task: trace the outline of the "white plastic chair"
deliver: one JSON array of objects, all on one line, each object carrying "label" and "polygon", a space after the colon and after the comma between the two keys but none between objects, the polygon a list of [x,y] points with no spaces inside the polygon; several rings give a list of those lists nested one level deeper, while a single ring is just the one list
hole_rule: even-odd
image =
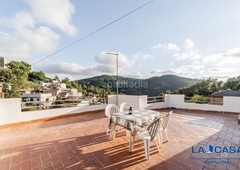
[{"label": "white plastic chair", "polygon": [[132,107],[129,103],[125,102],[123,102],[120,106],[120,112],[128,111],[130,107]]},{"label": "white plastic chair", "polygon": [[[119,107],[117,105],[113,104],[108,104],[106,108],[105,109],[105,114],[109,119],[110,121],[111,115],[111,114],[119,112]],[[106,134],[108,135],[108,133],[110,130],[108,125],[107,132]]]},{"label": "white plastic chair", "polygon": [[160,139],[159,137],[160,141],[160,148],[162,145],[162,140],[163,142],[162,137],[163,132],[166,136],[167,141],[169,141],[167,130],[170,119],[172,115],[173,111],[171,111],[164,117],[163,118],[162,127],[160,128],[159,135]]},{"label": "white plastic chair", "polygon": [[150,141],[154,141],[155,139],[157,147],[159,152],[160,152],[159,147],[160,143],[159,134],[162,135],[160,130],[162,125],[163,120],[164,119],[160,117],[160,118],[155,119],[153,122],[148,125],[146,129],[136,126],[135,127],[136,130],[140,130],[138,132],[134,132],[137,134],[133,136],[133,142],[134,144],[135,136],[137,136],[144,140],[145,154],[147,160],[149,159]]}]

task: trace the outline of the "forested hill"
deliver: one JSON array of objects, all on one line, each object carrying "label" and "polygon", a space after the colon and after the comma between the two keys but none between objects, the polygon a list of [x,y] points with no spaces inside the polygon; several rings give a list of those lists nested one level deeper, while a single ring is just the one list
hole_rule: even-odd
[{"label": "forested hill", "polygon": [[[189,86],[196,83],[202,81],[198,79],[193,79],[181,77],[173,75],[162,75],[164,76],[156,77],[152,77],[148,79],[137,79],[124,77],[120,76],[118,77],[119,85],[119,94],[121,93],[125,94],[134,95],[141,95],[156,96],[162,93],[166,93],[167,90],[174,91],[183,87]],[[114,91],[116,92],[116,76],[102,75],[103,76],[98,76],[90,78],[88,78],[80,80],[76,80],[79,84],[83,84],[96,86]]]}]

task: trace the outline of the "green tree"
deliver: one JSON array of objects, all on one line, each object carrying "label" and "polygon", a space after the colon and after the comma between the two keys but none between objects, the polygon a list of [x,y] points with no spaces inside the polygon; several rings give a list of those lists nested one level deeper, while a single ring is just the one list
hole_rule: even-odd
[{"label": "green tree", "polygon": [[235,77],[227,79],[227,81],[224,85],[224,88],[227,89],[236,90],[240,90],[239,87],[240,89],[240,76],[236,77]]},{"label": "green tree", "polygon": [[13,77],[10,81],[11,86],[11,90],[8,90],[8,94],[10,94],[6,96],[13,97],[19,97],[20,93],[20,90],[26,88],[28,83],[28,75],[31,70],[31,65],[30,65],[27,63],[22,61],[20,62],[16,61],[12,61],[6,65],[10,69],[14,76]]},{"label": "green tree", "polygon": [[32,71],[34,72],[30,72],[28,76],[29,79],[32,80],[36,80],[45,81],[46,80],[45,73],[42,71],[36,72],[38,71]]},{"label": "green tree", "polygon": [[191,86],[178,89],[175,93],[180,94],[184,94],[189,97],[191,97],[195,95],[196,94],[204,96],[208,96],[215,92],[219,92],[218,91],[223,89],[223,83],[222,81],[218,82],[217,79],[216,79],[208,78],[210,79],[202,80],[202,81],[192,85]]},{"label": "green tree", "polygon": [[67,89],[68,88],[72,88],[72,86],[71,82],[69,78],[65,78],[64,80],[63,78],[61,82],[66,84]]},{"label": "green tree", "polygon": [[12,72],[12,70],[5,68],[0,68],[0,82],[4,82],[9,83],[13,80],[15,76]]},{"label": "green tree", "polygon": [[58,76],[56,74],[53,79],[58,80],[56,81],[60,82],[60,80]]},{"label": "green tree", "polygon": [[20,62],[16,61],[12,61],[6,65],[8,66],[7,67],[12,70],[14,74],[24,74],[28,75],[31,70],[31,65],[23,61]]}]

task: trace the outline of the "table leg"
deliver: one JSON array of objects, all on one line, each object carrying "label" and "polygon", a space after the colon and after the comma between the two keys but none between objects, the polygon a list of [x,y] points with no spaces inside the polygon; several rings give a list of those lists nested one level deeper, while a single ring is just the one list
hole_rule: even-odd
[{"label": "table leg", "polygon": [[131,130],[130,129],[130,134],[129,139],[130,137],[129,148],[129,152],[132,152],[133,146],[133,135]]},{"label": "table leg", "polygon": [[115,123],[111,123],[111,130],[109,135],[109,139],[112,140],[115,138],[115,128],[116,124]]}]

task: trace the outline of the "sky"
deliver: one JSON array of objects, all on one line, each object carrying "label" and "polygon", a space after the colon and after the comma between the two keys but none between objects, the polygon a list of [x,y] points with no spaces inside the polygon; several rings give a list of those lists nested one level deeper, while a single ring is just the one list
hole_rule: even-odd
[{"label": "sky", "polygon": [[[180,0],[120,0],[50,0],[13,0],[11,1],[0,1],[0,55],[10,61],[24,61],[32,65],[32,71],[44,71],[46,75],[52,78],[57,75],[62,79],[68,77],[71,81],[101,75],[117,75],[117,69],[120,76],[130,77],[140,79],[171,74],[183,77],[204,79],[212,77],[222,81],[230,77],[240,76],[240,0],[227,1],[223,0]],[[149,3],[136,11],[133,10],[147,3]]]}]

